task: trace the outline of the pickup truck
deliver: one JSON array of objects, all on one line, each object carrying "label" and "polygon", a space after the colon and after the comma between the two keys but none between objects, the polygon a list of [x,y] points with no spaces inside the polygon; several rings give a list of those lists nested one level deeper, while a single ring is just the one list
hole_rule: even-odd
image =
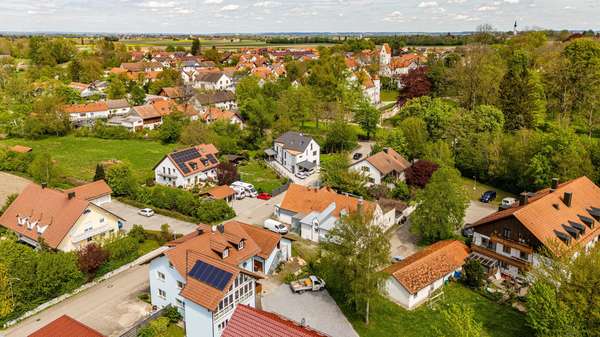
[{"label": "pickup truck", "polygon": [[291,282],[290,287],[293,293],[302,293],[305,291],[317,291],[325,289],[325,282],[321,279],[313,275],[306,278]]}]

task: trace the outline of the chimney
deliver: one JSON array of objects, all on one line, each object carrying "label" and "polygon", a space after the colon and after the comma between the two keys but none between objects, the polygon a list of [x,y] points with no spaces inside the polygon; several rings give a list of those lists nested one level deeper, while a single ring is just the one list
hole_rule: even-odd
[{"label": "chimney", "polygon": [[523,206],[528,204],[528,200],[529,196],[528,192],[524,192],[520,194],[520,196],[519,200],[520,206]]},{"label": "chimney", "polygon": [[42,182],[41,185],[42,190],[43,189],[47,188],[47,182]]},{"label": "chimney", "polygon": [[571,207],[572,202],[573,194],[572,192],[565,192],[563,197],[563,201],[566,205],[567,207]]},{"label": "chimney", "polygon": [[76,194],[76,192],[69,192],[68,195],[68,199],[70,200],[75,198]]},{"label": "chimney", "polygon": [[549,191],[554,192],[558,187],[559,183],[559,179],[557,178],[552,178],[551,190]]},{"label": "chimney", "polygon": [[217,228],[220,233],[224,233],[224,226],[225,225],[221,224],[217,226]]},{"label": "chimney", "polygon": [[197,235],[202,235],[204,233],[204,229],[200,227],[197,227],[196,231],[197,233]]},{"label": "chimney", "polygon": [[306,324],[306,319],[304,318],[302,318],[300,324],[300,326],[305,326]]}]

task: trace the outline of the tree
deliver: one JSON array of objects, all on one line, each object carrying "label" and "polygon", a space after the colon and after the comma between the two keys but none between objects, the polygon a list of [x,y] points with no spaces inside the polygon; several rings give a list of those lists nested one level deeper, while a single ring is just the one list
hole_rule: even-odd
[{"label": "tree", "polygon": [[440,240],[449,239],[455,236],[457,231],[462,227],[465,214],[469,199],[463,186],[458,172],[455,168],[442,167],[432,175],[431,180],[423,190],[418,194],[417,198],[418,204],[417,208],[411,216],[411,230],[414,234],[419,235],[424,242],[428,243],[432,243]]},{"label": "tree", "polygon": [[168,224],[162,224],[160,228],[160,242],[163,243],[170,241],[174,238],[172,233]]},{"label": "tree", "polygon": [[146,94],[144,90],[141,86],[138,85],[134,85],[130,93],[130,100],[133,105],[138,106],[143,105],[145,102]]},{"label": "tree", "polygon": [[514,130],[522,128],[533,128],[541,124],[545,110],[545,97],[540,77],[536,72],[531,69],[531,60],[529,55],[525,52],[521,50],[516,50],[512,54],[508,61],[508,70],[502,80],[500,87],[500,103],[505,116],[505,128],[508,130]]},{"label": "tree", "polygon": [[213,47],[204,51],[204,57],[209,60],[215,62],[213,63],[219,64],[221,60],[221,56],[219,52],[214,45]]},{"label": "tree", "polygon": [[96,165],[95,174],[93,180],[94,181],[104,180],[105,178],[105,176],[104,165],[103,165],[99,163]]},{"label": "tree", "polygon": [[477,322],[474,317],[474,311],[470,306],[464,305],[451,304],[449,308],[443,311],[442,312],[444,330],[438,330],[436,334],[440,337],[482,337],[486,335],[483,331],[482,324]]},{"label": "tree", "polygon": [[366,184],[368,179],[358,171],[348,170],[349,164],[349,160],[346,153],[333,154],[329,160],[321,162],[321,181],[323,185],[333,188],[337,190],[363,196],[367,196]]},{"label": "tree", "polygon": [[194,40],[193,38],[191,49],[191,54],[195,56],[200,56],[201,54],[201,46],[199,38],[195,38]]},{"label": "tree", "polygon": [[330,287],[334,292],[338,292],[356,313],[364,314],[365,324],[369,324],[369,317],[371,300],[382,294],[382,290],[387,276],[382,269],[389,264],[390,248],[390,243],[383,230],[380,226],[372,224],[372,212],[367,209],[359,208],[357,211],[341,218],[340,223],[327,233],[326,239],[319,243],[324,251],[321,264],[326,270],[325,276]]},{"label": "tree", "polygon": [[159,317],[148,324],[139,330],[137,336],[140,337],[168,337],[168,328],[170,320],[168,317]]},{"label": "tree", "polygon": [[115,77],[110,80],[110,83],[107,89],[108,98],[111,99],[120,99],[125,97],[127,93],[127,89],[121,78],[117,77]]},{"label": "tree", "polygon": [[422,188],[426,186],[434,173],[439,167],[437,164],[430,161],[424,160],[418,160],[405,171],[406,181],[409,185],[413,186],[417,186]]},{"label": "tree", "polygon": [[175,46],[173,44],[169,44],[165,49],[166,52],[175,52]]},{"label": "tree", "polygon": [[139,225],[135,224],[137,225],[133,225],[132,229],[127,233],[128,236],[133,238],[137,240],[138,243],[143,243],[145,242],[147,238],[147,234],[143,226]]},{"label": "tree", "polygon": [[410,160],[417,159],[421,157],[425,153],[426,145],[429,139],[426,123],[419,117],[408,117],[400,122],[399,127],[402,131],[407,142],[406,152],[405,152]]},{"label": "tree", "polygon": [[279,118],[286,117],[295,123],[299,123],[303,128],[305,123],[310,117],[313,112],[317,107],[317,101],[311,89],[305,86],[291,87],[282,93],[281,96],[277,102],[277,113]]},{"label": "tree", "polygon": [[354,113],[354,119],[366,133],[369,140],[373,134],[377,131],[378,125],[381,115],[380,111],[375,107],[366,101],[361,101],[358,106]]},{"label": "tree", "polygon": [[205,200],[201,201],[195,212],[195,217],[201,222],[208,223],[212,223],[219,222],[233,218],[236,215],[234,210],[228,205],[226,201],[222,200]]},{"label": "tree", "polygon": [[75,82],[90,83],[101,78],[103,74],[103,70],[102,63],[96,58],[89,55],[81,54],[74,58],[69,65],[69,71],[71,76],[71,80]]},{"label": "tree", "polygon": [[12,313],[15,305],[15,301],[8,269],[3,263],[0,263],[0,317],[6,317]]},{"label": "tree", "polygon": [[55,166],[54,162],[48,152],[41,152],[36,155],[31,163],[29,167],[29,173],[37,182],[51,184],[55,183],[55,182],[58,177],[58,170]]},{"label": "tree", "polygon": [[135,192],[136,188],[135,180],[133,176],[130,168],[127,164],[123,163],[119,163],[111,166],[107,169],[106,174],[106,182],[111,188],[115,196],[133,196]]},{"label": "tree", "polygon": [[265,131],[272,126],[273,120],[274,118],[272,109],[273,107],[271,99],[259,96],[249,100],[240,110],[243,116],[246,116],[247,121],[246,122],[249,130],[256,140],[260,140],[265,135]]},{"label": "tree", "polygon": [[217,180],[220,185],[229,185],[238,180],[239,180],[239,176],[236,165],[230,162],[221,162],[217,167]]},{"label": "tree", "polygon": [[463,265],[464,283],[473,288],[478,289],[482,287],[485,280],[486,273],[484,268],[478,260],[470,259]]},{"label": "tree", "polygon": [[79,269],[88,275],[93,275],[108,258],[108,252],[99,245],[95,243],[89,243],[79,250],[77,253]]},{"label": "tree", "polygon": [[445,138],[449,138],[450,130],[455,127],[454,122],[458,114],[458,110],[454,104],[439,98],[432,98],[428,96],[423,96],[409,101],[404,105],[400,111],[400,115],[404,118],[409,117],[417,117],[422,119],[426,124],[428,133],[432,140],[436,140]]},{"label": "tree", "polygon": [[454,159],[454,154],[447,142],[440,140],[432,143],[428,143],[425,148],[425,152],[422,158],[423,160],[430,161],[440,166],[454,167],[455,162]]},{"label": "tree", "polygon": [[43,251],[39,255],[37,260],[35,278],[36,286],[34,291],[44,298],[53,298],[66,292],[74,290],[84,281],[85,277],[78,267],[78,260],[76,254],[72,252],[62,252]]},{"label": "tree", "polygon": [[410,71],[406,74],[401,75],[400,80],[403,86],[400,92],[399,100],[405,101],[414,98],[429,95],[431,91],[432,85],[431,81],[428,77],[428,72],[426,67],[417,67],[417,68],[409,70]]},{"label": "tree", "polygon": [[163,122],[159,129],[159,133],[158,137],[163,144],[170,144],[178,142],[181,136],[182,131],[184,126],[188,120],[184,114],[178,111],[175,111],[168,115],[163,118]]},{"label": "tree", "polygon": [[352,149],[356,146],[357,138],[356,133],[352,127],[342,120],[338,120],[329,124],[327,132],[325,136],[325,141],[323,147],[326,152],[332,152],[339,153],[344,151],[348,151]]},{"label": "tree", "polygon": [[379,147],[384,148],[390,148],[399,153],[405,155],[408,153],[408,143],[404,133],[401,128],[394,128],[392,129],[388,129],[383,138],[378,143]]},{"label": "tree", "polygon": [[583,331],[578,331],[574,308],[567,307],[565,303],[560,300],[559,289],[545,282],[535,282],[528,291],[528,301],[527,322],[536,333],[536,336],[550,337],[569,336],[584,336]]}]

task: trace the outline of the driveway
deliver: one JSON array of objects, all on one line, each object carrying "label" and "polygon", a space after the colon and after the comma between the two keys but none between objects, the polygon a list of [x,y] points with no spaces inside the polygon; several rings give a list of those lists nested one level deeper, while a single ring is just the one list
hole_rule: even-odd
[{"label": "driveway", "polygon": [[[371,153],[374,142],[358,142],[359,146],[353,151],[349,154],[350,165],[351,164],[353,164],[363,159],[367,158],[370,154]],[[361,156],[358,160],[353,160],[353,155],[360,152]]]},{"label": "driveway", "polygon": [[82,292],[23,321],[5,331],[0,332],[7,337],[20,337],[27,336],[38,329],[65,314],[97,330],[108,337],[118,336],[151,311],[151,306],[137,298],[138,294],[144,291],[149,287],[148,278],[148,264],[135,267]]},{"label": "driveway", "polygon": [[151,217],[142,216],[138,214],[139,208],[134,207],[113,199],[112,202],[102,205],[102,207],[119,216],[126,220],[126,223],[123,228],[128,231],[136,224],[141,225],[148,230],[160,230],[161,225],[165,223],[169,225],[172,232],[180,234],[187,234],[194,231],[196,227],[196,224],[157,214]]},{"label": "driveway", "polygon": [[292,293],[288,285],[284,284],[275,289],[271,292],[262,296],[262,310],[276,313],[295,321],[299,323],[305,318],[306,325],[332,336],[333,337],[358,337],[350,323],[330,296],[326,290],[299,294]]},{"label": "driveway", "polygon": [[489,215],[499,210],[494,205],[478,202],[480,201],[470,201],[470,203],[466,210],[466,212],[464,220],[464,224],[471,224],[479,220],[484,217]]},{"label": "driveway", "polygon": [[9,195],[17,193],[17,194],[21,193],[28,184],[32,182],[24,178],[4,172],[0,172],[0,207],[5,204],[6,199]]},{"label": "driveway", "polygon": [[294,183],[299,185],[312,187],[317,186],[320,178],[319,172],[320,168],[318,167],[315,168],[315,172],[306,178],[302,179],[297,177],[289,171],[283,166],[275,160],[270,160],[272,161],[267,161],[267,164],[281,175],[289,179]]},{"label": "driveway", "polygon": [[251,224],[255,224],[261,226],[263,225],[264,221],[272,216],[276,205],[282,202],[286,192],[284,192],[266,201],[254,198],[245,198],[241,200],[234,200],[232,206],[236,213],[237,214],[234,220]]},{"label": "driveway", "polygon": [[391,256],[401,256],[405,258],[413,254],[419,250],[418,245],[417,247],[418,238],[410,232],[410,220],[408,220],[398,228],[398,230],[394,233],[390,239],[390,246]]}]

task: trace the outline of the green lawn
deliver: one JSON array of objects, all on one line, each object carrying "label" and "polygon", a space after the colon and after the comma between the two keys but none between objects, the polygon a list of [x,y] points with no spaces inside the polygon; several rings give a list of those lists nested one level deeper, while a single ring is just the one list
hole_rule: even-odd
[{"label": "green lawn", "polygon": [[275,189],[283,185],[282,181],[272,169],[265,164],[257,160],[250,160],[249,162],[238,167],[238,171],[240,174],[242,181],[253,184],[256,190],[260,192],[262,191],[270,193]]},{"label": "green lawn", "polygon": [[361,337],[395,336],[410,337],[427,337],[436,335],[436,329],[443,331],[444,327],[440,311],[452,304],[466,304],[471,306],[475,313],[475,319],[482,324],[485,331],[490,337],[513,337],[532,336],[533,334],[526,325],[525,316],[511,307],[493,302],[477,293],[453,282],[444,288],[444,300],[439,302],[431,309],[425,304],[414,310],[409,311],[386,299],[381,298],[374,303],[370,318],[370,323],[367,327],[363,322],[363,318],[352,315],[346,315]]},{"label": "green lawn", "polygon": [[32,147],[34,152],[48,151],[56,162],[63,175],[83,180],[92,180],[97,163],[110,160],[118,160],[130,163],[135,177],[139,179],[143,179],[152,176],[152,168],[163,156],[174,149],[177,145],[164,145],[157,141],[135,140],[115,140],[69,136],[62,137],[51,137],[39,140],[13,139],[1,140],[0,144],[11,146],[17,144]]},{"label": "green lawn", "polygon": [[497,193],[496,199],[489,204],[499,205],[502,199],[506,197],[516,197],[510,193],[480,182],[469,178],[462,177],[463,184],[468,193],[471,200],[479,200],[481,196],[485,191],[492,190],[496,191]]},{"label": "green lawn", "polygon": [[397,101],[399,93],[397,90],[381,90],[381,92],[380,97],[382,102],[393,101]]},{"label": "green lawn", "polygon": [[165,337],[183,337],[185,336],[185,332],[184,329],[175,324],[170,324],[167,329]]}]

